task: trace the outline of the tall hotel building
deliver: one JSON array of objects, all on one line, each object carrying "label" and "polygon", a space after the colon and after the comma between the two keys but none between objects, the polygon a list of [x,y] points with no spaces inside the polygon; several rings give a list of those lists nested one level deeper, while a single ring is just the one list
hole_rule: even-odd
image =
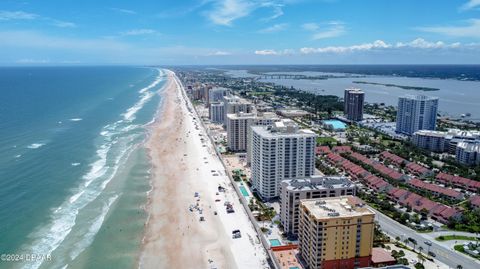
[{"label": "tall hotel building", "polygon": [[252,126],[252,161],[251,166],[253,187],[263,199],[271,199],[279,196],[279,192],[280,184],[282,180],[306,177],[310,176],[314,174],[315,161],[314,154],[316,142],[316,134],[310,130],[300,130],[297,124],[290,120],[281,120],[270,126]]},{"label": "tall hotel building", "polygon": [[357,198],[353,196],[344,196],[343,197],[312,199],[300,201],[299,246],[299,252],[301,257],[306,264],[307,268],[338,269],[352,269],[370,266],[374,234],[374,223],[375,213],[362,205],[364,204]]},{"label": "tall hotel building", "polygon": [[239,112],[250,113],[254,112],[253,111],[253,105],[249,102],[237,96],[232,95],[228,95],[223,97],[224,109],[224,114],[225,126],[227,123],[227,114],[235,114]]},{"label": "tall hotel building", "polygon": [[408,135],[411,135],[419,130],[435,130],[436,124],[438,105],[438,98],[421,95],[406,95],[399,98],[396,123],[396,132]]},{"label": "tall hotel building", "polygon": [[352,88],[350,89],[346,89],[344,93],[344,113],[347,119],[353,121],[359,121],[363,120],[363,113],[365,93],[359,89]]}]

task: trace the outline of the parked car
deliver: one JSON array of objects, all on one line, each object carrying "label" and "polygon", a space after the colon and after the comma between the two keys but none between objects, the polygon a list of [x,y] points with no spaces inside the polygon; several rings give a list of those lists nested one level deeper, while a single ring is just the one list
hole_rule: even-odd
[{"label": "parked car", "polygon": [[432,242],[430,241],[425,241],[424,243],[429,246],[432,246]]},{"label": "parked car", "polygon": [[436,257],[436,254],[434,252],[430,251],[429,250],[428,255],[430,255],[432,257]]},{"label": "parked car", "polygon": [[232,233],[232,237],[233,239],[240,238],[241,238],[241,234],[240,230],[236,229],[238,230],[233,230]]}]

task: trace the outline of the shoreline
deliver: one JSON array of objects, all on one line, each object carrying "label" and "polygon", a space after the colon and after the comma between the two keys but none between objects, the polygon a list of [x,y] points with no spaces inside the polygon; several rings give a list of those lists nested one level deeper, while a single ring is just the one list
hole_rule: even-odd
[{"label": "shoreline", "polygon": [[[265,255],[254,239],[256,235],[246,213],[239,203],[239,199],[230,183],[225,170],[215,153],[214,146],[205,140],[206,134],[178,79],[173,72],[167,71],[167,79],[161,106],[151,127],[145,146],[152,167],[151,180],[151,187],[145,207],[148,214],[138,260],[138,268],[264,268],[266,263]],[[225,201],[232,203],[236,211],[233,215],[227,213],[224,206]],[[243,237],[238,239],[232,239],[231,232],[235,229],[241,229]],[[218,192],[218,186],[225,187],[225,192]]]}]

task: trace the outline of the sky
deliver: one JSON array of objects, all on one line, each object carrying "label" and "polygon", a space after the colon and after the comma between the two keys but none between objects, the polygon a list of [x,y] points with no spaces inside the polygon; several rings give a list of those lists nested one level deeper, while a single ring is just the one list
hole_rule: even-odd
[{"label": "sky", "polygon": [[48,0],[24,1],[0,0],[0,65],[168,65],[267,64],[480,64],[480,0],[175,0],[145,0],[139,1],[105,0]]}]

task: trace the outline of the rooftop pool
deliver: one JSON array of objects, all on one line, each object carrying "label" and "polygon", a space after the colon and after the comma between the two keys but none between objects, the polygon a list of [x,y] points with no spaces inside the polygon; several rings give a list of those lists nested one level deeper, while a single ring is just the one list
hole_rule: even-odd
[{"label": "rooftop pool", "polygon": [[269,239],[270,244],[272,247],[281,246],[281,244],[280,240],[276,239]]}]

